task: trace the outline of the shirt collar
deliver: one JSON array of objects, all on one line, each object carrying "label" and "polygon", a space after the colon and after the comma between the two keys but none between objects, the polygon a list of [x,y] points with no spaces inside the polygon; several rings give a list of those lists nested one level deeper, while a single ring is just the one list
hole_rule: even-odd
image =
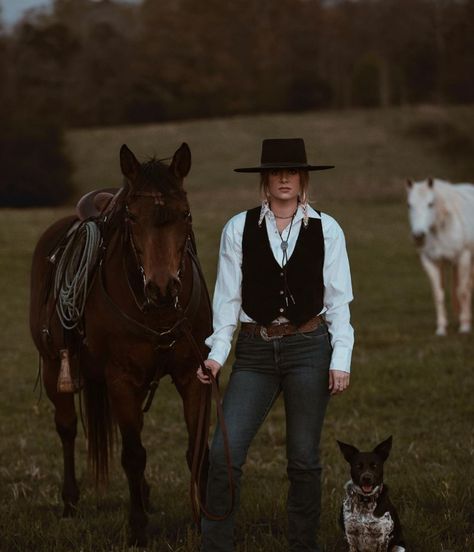
[{"label": "shirt collar", "polygon": [[[275,220],[275,216],[271,210],[267,199],[262,202],[258,224],[260,227],[265,217],[269,218],[269,220]],[[297,223],[304,218],[304,209],[301,203],[298,206],[293,223]],[[318,212],[313,209],[308,203],[307,206],[307,213],[309,218],[321,218]]]}]

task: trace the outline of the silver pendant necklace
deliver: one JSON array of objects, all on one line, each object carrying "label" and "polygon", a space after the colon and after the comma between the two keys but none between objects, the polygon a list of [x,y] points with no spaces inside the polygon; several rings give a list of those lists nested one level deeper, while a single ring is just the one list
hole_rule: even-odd
[{"label": "silver pendant necklace", "polygon": [[285,266],[288,260],[287,249],[288,251],[288,240],[289,240],[293,224],[295,215],[296,215],[296,210],[291,217],[291,221],[289,230],[286,239],[284,240],[282,236],[282,233],[279,232],[279,234],[281,242],[280,246],[283,252],[282,265]]},{"label": "silver pendant necklace", "polygon": [[287,280],[286,266],[288,262],[288,241],[289,241],[296,211],[292,214],[290,226],[285,241],[280,232],[279,234],[281,241],[280,247],[281,247],[283,253],[282,262],[282,266],[284,278],[284,289],[285,301],[287,308],[289,304],[290,299],[294,305],[295,301],[290,289],[289,288]]}]

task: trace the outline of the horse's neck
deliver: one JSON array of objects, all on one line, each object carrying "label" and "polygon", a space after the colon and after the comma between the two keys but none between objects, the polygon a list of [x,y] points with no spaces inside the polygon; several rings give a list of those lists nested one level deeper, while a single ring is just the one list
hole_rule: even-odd
[{"label": "horse's neck", "polygon": [[465,233],[462,212],[462,204],[461,199],[455,188],[450,184],[443,181],[436,181],[434,190],[437,209],[436,217],[434,225],[434,230],[428,233],[424,249],[425,253],[430,257],[437,259],[441,258],[452,259],[459,253],[463,246]]},{"label": "horse's neck", "polygon": [[459,219],[459,196],[453,186],[445,181],[436,180],[434,190],[435,198],[438,208],[437,217],[435,222],[438,229],[446,228],[451,226],[456,223],[456,219]]},{"label": "horse's neck", "polygon": [[189,300],[192,292],[193,276],[193,264],[192,255],[196,256],[195,253],[187,251],[185,254],[184,264],[184,268],[182,276],[182,288],[179,297],[180,302],[184,307]]}]

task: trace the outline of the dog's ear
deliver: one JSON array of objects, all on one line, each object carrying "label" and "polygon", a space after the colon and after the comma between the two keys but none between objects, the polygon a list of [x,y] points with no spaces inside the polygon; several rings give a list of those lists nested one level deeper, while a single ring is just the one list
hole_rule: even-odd
[{"label": "dog's ear", "polygon": [[337,441],[337,442],[342,453],[347,462],[351,462],[353,457],[360,452],[359,451],[356,447],[355,447],[349,444],[344,443],[339,441]]},{"label": "dog's ear", "polygon": [[384,462],[388,457],[391,449],[392,443],[392,436],[391,436],[376,446],[373,450],[374,454],[375,452]]}]

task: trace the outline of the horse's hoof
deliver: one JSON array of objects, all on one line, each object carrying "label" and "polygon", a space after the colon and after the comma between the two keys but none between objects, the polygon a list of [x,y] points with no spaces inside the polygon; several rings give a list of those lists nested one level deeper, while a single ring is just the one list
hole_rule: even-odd
[{"label": "horse's hoof", "polygon": [[459,331],[460,334],[469,334],[471,331],[471,327],[469,326],[460,326]]}]

